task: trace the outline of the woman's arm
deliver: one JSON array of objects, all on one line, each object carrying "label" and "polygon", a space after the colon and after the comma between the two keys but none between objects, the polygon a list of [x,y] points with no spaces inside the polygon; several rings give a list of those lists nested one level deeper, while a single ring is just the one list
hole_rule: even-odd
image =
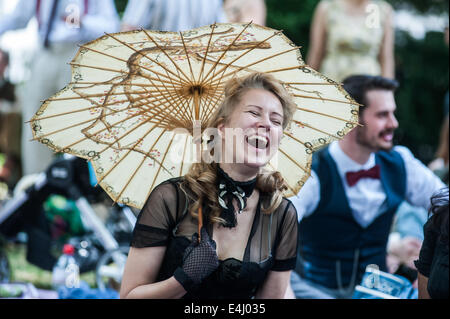
[{"label": "woman's arm", "polygon": [[140,298],[146,299],[153,298],[165,299],[180,298],[186,294],[185,289],[173,276],[166,280],[159,282],[155,282],[165,253],[166,247],[159,247],[137,248],[131,247],[128,256],[122,280],[120,292],[120,297],[133,299]]},{"label": "woman's arm", "polygon": [[381,76],[389,78],[394,78],[395,76],[394,46],[394,32],[392,24],[392,9],[389,5],[389,8],[386,13],[387,15],[384,26],[383,40],[382,41],[379,54],[379,61],[381,69]]},{"label": "woman's arm", "polygon": [[259,299],[282,299],[285,297],[287,289],[290,279],[291,271],[269,271],[265,281],[257,292],[255,297]]},{"label": "woman's arm", "polygon": [[323,59],[325,55],[327,34],[326,30],[326,26],[327,6],[326,2],[321,1],[316,8],[311,26],[310,37],[310,46],[309,51],[307,57],[307,64],[315,70],[319,70],[321,66]]},{"label": "woman's arm", "polygon": [[419,299],[431,299],[430,295],[429,295],[427,287],[428,283],[428,278],[419,272],[418,275],[418,285]]}]

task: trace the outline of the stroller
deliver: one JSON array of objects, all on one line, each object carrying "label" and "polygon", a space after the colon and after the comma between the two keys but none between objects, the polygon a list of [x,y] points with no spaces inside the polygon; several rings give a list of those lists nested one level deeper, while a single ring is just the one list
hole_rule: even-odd
[{"label": "stroller", "polygon": [[[17,193],[0,208],[0,234],[7,238],[15,236],[20,232],[27,232],[27,261],[45,270],[51,271],[58,258],[51,253],[53,243],[50,233],[48,222],[43,211],[43,204],[50,196],[56,194],[61,195],[73,201],[80,214],[83,225],[87,231],[79,237],[70,238],[67,242],[75,246],[76,250],[75,256],[80,268],[80,273],[95,270],[97,286],[101,289],[106,288],[111,281],[115,287],[120,283],[127,256],[131,232],[136,222],[136,213],[129,207],[122,205],[114,205],[108,212],[109,218],[105,223],[99,218],[91,204],[107,199],[105,193],[98,187],[94,187],[96,181],[91,169],[85,160],[66,154],[53,162],[45,172],[40,173],[26,189]],[[8,265],[4,255],[0,262],[4,282],[8,276]]]}]

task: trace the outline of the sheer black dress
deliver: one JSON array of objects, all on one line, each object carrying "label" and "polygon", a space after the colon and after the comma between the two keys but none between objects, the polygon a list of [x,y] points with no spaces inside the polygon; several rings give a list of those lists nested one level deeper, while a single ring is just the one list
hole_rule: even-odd
[{"label": "sheer black dress", "polygon": [[[220,299],[249,299],[253,297],[266,278],[268,271],[287,271],[295,268],[297,249],[297,215],[293,204],[285,198],[276,211],[271,214],[262,214],[261,209],[261,200],[265,197],[261,194],[242,261],[232,258],[219,261],[219,268],[203,281],[198,289],[194,292],[187,293],[183,298]],[[182,178],[175,178],[162,183],[153,190],[139,215],[133,234],[131,246],[136,248],[160,246],[166,246],[166,252],[156,281],[160,281],[170,278],[177,267],[181,266],[184,251],[191,241],[192,235],[198,231],[198,221],[188,213],[189,199],[181,187]],[[206,222],[206,217],[204,224],[211,238],[213,229],[212,224]],[[204,208],[204,217],[208,213]]]}]

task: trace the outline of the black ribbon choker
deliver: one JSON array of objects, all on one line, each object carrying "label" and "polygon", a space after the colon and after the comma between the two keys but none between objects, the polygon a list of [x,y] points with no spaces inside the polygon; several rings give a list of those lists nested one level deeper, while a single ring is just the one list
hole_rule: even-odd
[{"label": "black ribbon choker", "polygon": [[218,183],[219,191],[218,200],[220,205],[223,209],[220,217],[226,221],[225,227],[232,228],[237,225],[237,221],[236,214],[233,203],[233,198],[235,198],[238,206],[238,213],[240,214],[246,207],[247,198],[252,194],[255,187],[257,178],[244,182],[239,182],[235,181],[218,166],[217,167]]}]

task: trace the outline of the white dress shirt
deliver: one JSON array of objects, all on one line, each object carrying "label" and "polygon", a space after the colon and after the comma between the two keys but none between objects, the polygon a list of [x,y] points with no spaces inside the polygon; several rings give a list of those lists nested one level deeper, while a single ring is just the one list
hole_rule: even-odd
[{"label": "white dress shirt", "polygon": [[123,23],[140,28],[165,31],[171,31],[175,32],[188,30],[194,28],[215,23],[226,22],[222,0],[129,0],[122,20]]},{"label": "white dress shirt", "polygon": [[[367,162],[362,165],[354,161],[344,153],[340,147],[338,142],[332,142],[329,147],[329,152],[337,167],[338,173],[345,191],[350,208],[355,219],[362,227],[366,227],[385,210],[383,205],[386,205],[386,194],[379,179],[364,178],[359,180],[356,185],[350,187],[347,182],[345,176],[347,172],[354,172],[364,169],[366,170],[372,168],[375,164],[375,153],[371,154]],[[408,148],[401,146],[395,146],[394,150],[398,152],[404,161],[406,172],[406,191],[405,200],[414,206],[422,207],[428,210],[430,203],[430,199],[434,192],[446,186],[436,175],[417,159],[413,155]],[[316,173],[313,170],[311,176],[297,195],[290,198],[297,210],[298,218],[299,222],[304,217],[311,215],[318,206],[320,199],[320,181]]]},{"label": "white dress shirt", "polygon": [[[102,36],[106,32],[110,33],[119,31],[120,21],[113,0],[89,0],[86,15],[85,0],[59,0],[57,11],[49,38],[49,43],[84,43]],[[36,0],[19,0],[13,12],[0,18],[0,35],[7,31],[25,28],[30,20],[35,16],[39,22],[39,37],[42,44],[44,40],[51,11],[53,0],[41,0],[40,6],[38,11]]]}]

